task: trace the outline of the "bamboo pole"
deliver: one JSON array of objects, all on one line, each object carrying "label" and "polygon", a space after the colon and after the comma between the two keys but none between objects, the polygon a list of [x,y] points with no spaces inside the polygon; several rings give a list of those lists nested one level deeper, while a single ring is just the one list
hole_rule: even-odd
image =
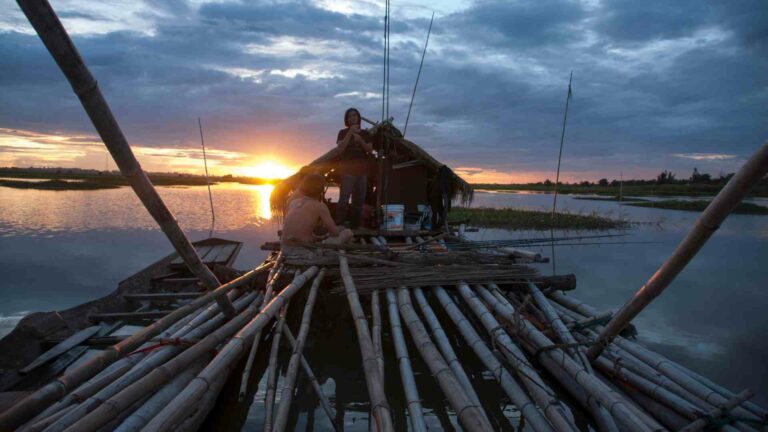
[{"label": "bamboo pole", "polygon": [[383,382],[385,379],[384,366],[385,366],[383,353],[382,338],[382,321],[379,300],[379,294],[378,290],[374,290],[371,297],[372,325],[372,339],[373,345],[377,358],[379,373]]},{"label": "bamboo pole", "polygon": [[[193,274],[199,278],[208,290],[213,290],[222,285],[211,270],[204,264],[156,190],[134,155],[130,147],[97,84],[52,8],[46,0],[17,0],[19,5],[71,85],[74,91],[121,172],[140,200]],[[232,305],[225,297],[218,297],[217,301],[226,317],[231,318],[236,314]]]},{"label": "bamboo pole", "polygon": [[517,374],[536,403],[542,407],[546,416],[558,431],[576,431],[572,415],[565,405],[557,398],[554,392],[541,378],[530,363],[526,356],[507,334],[502,327],[468,285],[460,283],[457,287],[460,294],[472,311],[476,315],[495,343],[502,348],[501,353],[513,366]]},{"label": "bamboo pole", "polygon": [[493,375],[504,391],[536,432],[545,432],[554,431],[554,429],[510,373],[506,370],[498,359],[487,347],[484,342],[447,293],[442,287],[432,287],[434,292],[443,308],[459,330],[464,339],[484,365]]},{"label": "bamboo pole", "polygon": [[[174,356],[186,349],[186,345],[176,344],[161,347],[145,357],[129,371],[93,395],[84,400],[73,410],[48,428],[48,432],[60,432],[74,424],[104,402],[144,376],[151,372]],[[217,316],[204,323],[185,336],[197,339],[208,335],[225,322],[225,317],[219,312]],[[235,302],[235,308],[239,313],[257,298],[256,293],[251,293]],[[78,400],[80,396],[76,394],[72,397]]]},{"label": "bamboo pole", "polygon": [[[633,431],[647,431],[651,429],[631,411],[617,393],[614,392],[594,376],[589,374],[562,350],[554,346],[552,342],[525,319],[515,315],[515,310],[504,305],[492,296],[482,296],[491,309],[505,320],[513,328],[517,335],[533,345],[543,356],[547,356],[559,364],[568,374],[603,406],[607,409],[623,428]],[[467,285],[460,285],[459,290],[462,296],[471,298],[474,294]]]},{"label": "bamboo pole", "polygon": [[113,346],[104,350],[89,360],[73,370],[68,372],[35,392],[4,412],[0,414],[0,430],[13,430],[74,388],[91,378],[118,359],[135,350],[145,342],[168,328],[176,322],[218,297],[225,295],[229,291],[251,281],[254,277],[270,268],[272,264],[265,264],[181,307],[170,314],[134,334],[128,338]]},{"label": "bamboo pole", "polygon": [[636,316],[656,297],[661,294],[664,290],[686,266],[718,228],[724,220],[738,204],[749,192],[768,173],[768,141],[755,153],[729,181],[701,214],[690,231],[667,260],[635,294],[623,305],[601,333],[599,339],[601,344],[593,345],[588,351],[588,357],[592,360],[596,359],[600,353],[630,322]]},{"label": "bamboo pole", "polygon": [[[753,396],[752,392],[748,390],[744,390],[726,403],[720,408],[715,409],[707,413],[707,417],[710,419],[716,419],[728,413],[728,411],[741,404]],[[708,423],[706,418],[699,418],[681,430],[681,432],[695,432],[703,430],[708,424]]]},{"label": "bamboo pole", "polygon": [[250,338],[272,320],[287,299],[300,289],[303,284],[317,272],[317,267],[312,267],[304,273],[300,279],[289,285],[258,314],[258,305],[253,304],[234,319],[229,321],[194,345],[126,388],[69,428],[67,432],[84,431],[92,431],[103,425],[114,415],[130,406],[145,395],[171,379],[201,355],[229,340],[213,360],[187,387],[184,391],[148,424],[145,430],[149,430],[158,417],[165,418],[164,413],[170,412],[180,404],[184,406],[186,400],[199,395],[198,390],[202,387],[204,391],[207,387],[206,377],[217,376],[219,371],[237,360],[244,349],[244,342]]},{"label": "bamboo pole", "polygon": [[363,361],[363,365],[371,404],[371,410],[375,423],[378,432],[388,432],[393,430],[393,426],[389,406],[386,399],[383,381],[378,369],[378,363],[369,331],[367,320],[364,313],[351,275],[349,270],[347,258],[342,253],[339,257],[340,271],[346,291],[347,298],[353,318]]},{"label": "bamboo pole", "polygon": [[153,395],[147,401],[120,424],[113,432],[138,432],[168,403],[187,385],[204,366],[210,357],[194,363]]},{"label": "bamboo pole", "polygon": [[392,288],[387,288],[386,293],[390,326],[394,346],[406,400],[407,408],[409,415],[411,429],[415,432],[426,432],[427,428],[423,416],[423,411],[414,376],[407,347],[402,329],[396,296]]},{"label": "bamboo pole", "polygon": [[[311,385],[319,399],[322,407],[328,417],[330,422],[336,431],[341,430],[334,419],[334,415],[330,406],[330,403],[321,388],[316,377],[303,354],[300,357],[301,365],[308,380],[310,381]],[[288,340],[294,350],[296,349],[297,343],[288,326],[284,326],[283,331],[284,335]]]},{"label": "bamboo pole", "polygon": [[[242,403],[245,399],[250,375],[261,338],[261,331],[255,335],[252,343],[244,370],[242,374],[240,390],[238,397],[238,401]],[[281,262],[283,258],[282,250],[275,261],[277,263],[270,273],[265,290],[265,296],[261,306],[262,308],[271,300],[274,289],[274,285],[281,276],[283,270],[283,266]]]},{"label": "bamboo pole", "polygon": [[441,326],[437,317],[427,301],[421,289],[416,287],[413,292],[420,310],[431,330],[436,343],[443,357],[466,393],[470,401],[478,407],[482,406],[478,396],[473,387],[456,354],[451,345],[446,333]]},{"label": "bamboo pole", "polygon": [[401,286],[398,290],[398,304],[400,312],[420,354],[438,383],[449,403],[456,413],[460,424],[465,430],[474,431],[493,431],[492,427],[483,413],[480,406],[474,405],[432,341],[411,303],[409,290]]},{"label": "bamboo pole", "polygon": [[[325,271],[323,268],[315,278],[311,286],[303,312],[297,340],[294,346],[286,373],[286,377],[284,383],[281,393],[281,399],[276,413],[273,427],[271,429],[278,432],[283,431],[286,427],[301,358],[305,342],[309,331],[312,313],[316,298],[318,289],[325,275]],[[285,325],[282,327],[289,327]]]},{"label": "bamboo pole", "polygon": [[[576,344],[576,340],[565,325],[544,295],[535,284],[528,282],[527,285],[534,301],[546,318],[548,323],[562,344]],[[587,399],[587,405],[595,420],[600,431],[605,432],[618,432],[618,427],[609,412],[595,400],[588,396]],[[592,367],[583,350],[577,347],[575,347],[569,350],[573,358],[577,359],[588,373],[594,374]],[[498,287],[494,287],[494,291],[498,293]],[[480,286],[481,290],[486,289]],[[495,298],[503,297],[499,295]]]},{"label": "bamboo pole", "polygon": [[[267,379],[267,385],[265,399],[265,411],[264,432],[271,432],[272,428],[272,419],[274,408],[275,397],[277,382],[279,371],[278,359],[279,349],[282,333],[282,328],[284,327],[290,303],[289,300],[282,308],[279,319],[273,332],[273,336],[268,366]],[[295,275],[298,277],[298,270]]]}]

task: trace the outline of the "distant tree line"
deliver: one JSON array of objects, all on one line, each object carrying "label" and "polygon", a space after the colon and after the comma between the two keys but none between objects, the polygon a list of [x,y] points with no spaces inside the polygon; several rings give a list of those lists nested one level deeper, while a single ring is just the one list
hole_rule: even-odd
[{"label": "distant tree line", "polygon": [[[736,173],[721,173],[716,177],[708,173],[701,173],[698,168],[694,168],[689,177],[678,178],[677,174],[671,171],[664,170],[657,175],[655,179],[629,179],[623,180],[623,184],[627,186],[656,185],[674,184],[681,185],[723,185],[729,181]],[[584,181],[569,183],[560,181],[558,185],[581,186],[600,186],[604,187],[613,186],[618,186],[622,181],[618,179],[609,180],[606,178],[602,178],[595,182]],[[549,178],[542,182],[530,183],[532,185],[539,185],[550,186],[554,184]],[[768,185],[768,176],[761,181],[760,185]]]}]

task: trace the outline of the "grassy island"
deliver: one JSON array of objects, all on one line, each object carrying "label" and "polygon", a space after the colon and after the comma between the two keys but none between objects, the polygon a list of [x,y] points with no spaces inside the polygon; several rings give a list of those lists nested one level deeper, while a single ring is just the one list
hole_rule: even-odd
[{"label": "grassy island", "polygon": [[45,181],[34,182],[21,180],[0,180],[0,186],[22,189],[53,190],[59,191],[68,190],[89,190],[112,189],[119,188],[119,185],[101,183],[86,181],[70,181],[54,179]]},{"label": "grassy island", "polygon": [[[516,229],[546,230],[552,227],[552,214],[546,211],[528,210],[509,208],[498,209],[488,208],[453,207],[449,217],[449,222],[464,221],[469,220],[470,224],[479,226]],[[576,214],[559,212],[555,214],[554,223],[554,229],[561,229],[603,230],[625,228],[630,225],[629,221],[612,219],[594,214]]]},{"label": "grassy island", "polygon": [[[626,205],[674,210],[701,212],[709,205],[710,201],[700,200],[689,201],[683,200],[662,200],[664,201],[628,202]],[[738,214],[768,215],[768,207],[743,202],[738,204],[732,213]]]}]

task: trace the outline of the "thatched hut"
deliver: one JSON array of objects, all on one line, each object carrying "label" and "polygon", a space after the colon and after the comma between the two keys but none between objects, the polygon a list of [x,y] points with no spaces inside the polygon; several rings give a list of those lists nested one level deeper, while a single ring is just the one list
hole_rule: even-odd
[{"label": "thatched hut", "polygon": [[[373,137],[373,144],[377,157],[371,159],[368,177],[368,191],[365,204],[374,210],[385,204],[403,204],[406,214],[417,213],[420,205],[430,204],[434,212],[440,212],[435,208],[443,208],[444,213],[450,210],[450,203],[459,201],[463,206],[469,204],[473,197],[473,189],[468,183],[413,142],[404,139],[400,131],[390,124],[386,123],[369,130]],[[292,191],[296,189],[306,174],[319,174],[324,175],[328,184],[339,186],[338,164],[341,153],[340,148],[334,147],[327,152],[275,186],[270,198],[272,213],[281,216],[287,200]],[[336,203],[327,201],[332,213],[335,214]]]}]

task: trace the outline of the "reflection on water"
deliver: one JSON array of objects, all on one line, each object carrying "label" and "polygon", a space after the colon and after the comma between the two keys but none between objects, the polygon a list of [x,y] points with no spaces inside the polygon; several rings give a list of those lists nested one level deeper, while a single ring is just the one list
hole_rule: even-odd
[{"label": "reflection on water", "polygon": [[[56,191],[17,189],[0,187],[0,236],[43,235],[55,232],[75,232],[91,230],[128,229],[156,229],[156,224],[129,187],[91,191]],[[259,226],[271,219],[269,197],[274,185],[245,185],[229,183],[212,185],[217,230],[235,230],[250,226]],[[185,230],[206,230],[210,228],[211,218],[208,194],[206,187],[157,187],[160,195]]]},{"label": "reflection on water", "polygon": [[[172,248],[129,188],[92,191],[36,191],[0,187],[0,299],[0,331],[7,328],[26,311],[63,309],[111,292],[118,282],[170,252]],[[763,338],[768,325],[768,294],[765,290],[768,274],[768,216],[731,215],[670,287],[635,320],[641,339],[659,351],[736,390],[751,388],[757,392],[756,402],[765,403],[768,384],[768,347]],[[699,213],[623,206],[615,202],[576,200],[566,195],[558,197],[558,209],[623,217],[640,222],[619,240],[653,242],[640,244],[561,246],[556,249],[557,273],[576,273],[578,286],[574,295],[602,310],[617,308],[657,270],[690,228]],[[270,220],[268,199],[272,186],[223,184],[212,186],[216,215],[216,236],[240,240],[246,242],[235,266],[244,269],[257,265],[267,254],[258,248],[262,242],[276,239],[277,224]],[[206,187],[163,187],[157,189],[192,240],[206,238],[210,224],[210,211]],[[547,210],[551,208],[552,194],[476,193],[474,206],[519,207]],[[484,229],[470,235],[483,240],[542,237],[542,232]],[[365,426],[367,413],[360,413],[356,421]],[[536,247],[536,251],[549,256],[549,247]],[[541,272],[551,273],[551,265],[539,265]],[[578,235],[574,232],[558,232],[557,236]],[[325,415],[319,412],[315,416],[318,421]],[[355,361],[359,360],[359,353],[351,355]]]}]

